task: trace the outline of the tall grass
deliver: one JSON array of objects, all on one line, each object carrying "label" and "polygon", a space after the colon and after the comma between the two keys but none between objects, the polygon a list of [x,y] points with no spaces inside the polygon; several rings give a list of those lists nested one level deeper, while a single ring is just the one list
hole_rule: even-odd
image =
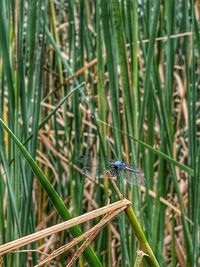
[{"label": "tall grass", "polygon": [[[143,169],[146,177],[146,186],[131,186],[125,183],[119,183],[120,190],[133,204],[133,208],[144,231],[144,235],[161,266],[199,266],[199,235],[200,175],[199,110],[200,32],[199,26],[200,10],[199,1],[179,0],[159,1],[120,1],[116,0],[80,1],[41,1],[25,0],[11,1],[1,0],[0,5],[0,204],[0,240],[2,244],[49,226],[107,204],[116,200],[118,196],[106,180],[98,183],[82,175],[77,167],[77,156],[84,155],[122,159]],[[137,257],[138,241],[124,213],[102,230],[98,236],[85,251],[77,264],[83,266],[86,261],[92,266],[137,266],[139,261]],[[71,233],[57,234],[54,240],[47,238],[28,247],[29,253],[10,253],[3,257],[4,266],[34,266],[41,258],[41,254],[30,250],[43,250],[48,253],[69,241],[72,235],[77,236],[90,227],[92,222],[79,228],[74,228]],[[70,252],[55,259],[54,264],[65,266],[75,251]],[[48,242],[52,242],[52,246],[47,246]]]}]

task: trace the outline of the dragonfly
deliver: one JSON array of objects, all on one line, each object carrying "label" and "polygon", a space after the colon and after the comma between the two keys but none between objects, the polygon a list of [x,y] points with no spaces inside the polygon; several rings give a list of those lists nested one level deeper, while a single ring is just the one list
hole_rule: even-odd
[{"label": "dragonfly", "polygon": [[84,175],[102,179],[106,177],[111,178],[117,178],[118,181],[122,181],[125,179],[129,184],[138,185],[145,185],[146,181],[146,179],[143,170],[133,165],[129,165],[129,164],[121,160],[115,160],[107,158],[99,158],[83,156],[79,156],[77,161],[80,166],[81,164],[81,170]]}]

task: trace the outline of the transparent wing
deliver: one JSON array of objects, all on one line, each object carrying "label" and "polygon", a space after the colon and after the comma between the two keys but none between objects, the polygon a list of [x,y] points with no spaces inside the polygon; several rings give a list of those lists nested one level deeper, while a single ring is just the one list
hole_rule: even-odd
[{"label": "transparent wing", "polygon": [[84,175],[96,178],[101,179],[103,179],[104,178],[106,173],[106,169],[105,168],[101,168],[98,166],[86,166],[88,167],[83,167],[81,170],[83,175]]},{"label": "transparent wing", "polygon": [[114,161],[113,160],[109,158],[105,158],[89,156],[85,155],[78,155],[80,156],[76,156],[75,159],[76,163],[77,163],[83,166],[83,167],[92,166],[100,166],[104,165],[106,168],[109,167],[110,162]]},{"label": "transparent wing", "polygon": [[146,181],[146,179],[142,170],[138,168],[136,168],[134,172],[133,170],[131,171],[126,169],[120,172],[122,173],[121,175],[129,184],[138,185],[145,185]]},{"label": "transparent wing", "polygon": [[80,156],[75,157],[75,160],[77,164],[81,169],[83,174],[88,175],[92,177],[101,178],[105,177],[105,174],[109,175],[107,174],[109,173],[105,173],[109,170],[109,166],[112,161],[111,159],[107,158],[94,157],[82,155]]}]

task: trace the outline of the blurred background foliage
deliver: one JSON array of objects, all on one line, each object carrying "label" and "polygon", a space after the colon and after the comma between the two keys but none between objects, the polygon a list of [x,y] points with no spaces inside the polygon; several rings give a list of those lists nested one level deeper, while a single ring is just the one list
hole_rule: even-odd
[{"label": "blurred background foliage", "polygon": [[[198,266],[200,253],[199,240],[199,209],[200,183],[199,179],[200,153],[199,149],[200,121],[200,34],[199,30],[200,16],[200,1],[182,0],[144,0],[138,1],[98,0],[94,1],[36,0],[0,0],[0,116],[24,145],[33,158],[37,162],[68,208],[73,217],[107,204],[109,198],[112,203],[117,199],[115,193],[106,181],[96,181],[83,176],[78,170],[76,161],[77,155],[88,155],[121,159],[142,168],[146,177],[146,186],[131,186],[124,183],[119,184],[121,191],[131,201],[149,242],[161,266]],[[57,223],[61,221],[40,183],[9,136],[0,127],[0,242],[4,243]],[[137,241],[125,217],[120,215],[116,220],[101,232],[91,245],[103,266],[133,266],[136,258]],[[33,266],[41,256],[40,253],[10,253],[4,259],[4,266]],[[37,249],[47,253],[69,241],[72,237],[67,232],[44,239],[28,248]],[[74,254],[73,250],[53,261],[48,266],[65,266],[67,261]],[[82,226],[83,231],[91,227],[92,223]],[[64,103],[54,110],[63,99]],[[78,265],[84,266],[81,258]]]}]

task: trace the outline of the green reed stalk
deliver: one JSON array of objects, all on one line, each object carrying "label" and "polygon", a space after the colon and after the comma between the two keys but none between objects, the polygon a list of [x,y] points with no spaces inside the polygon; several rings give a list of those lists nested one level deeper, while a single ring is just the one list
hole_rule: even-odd
[{"label": "green reed stalk", "polygon": [[[21,143],[13,133],[6,125],[0,117],[0,122],[6,131],[13,140],[29,164],[32,170],[38,178],[40,182],[57,211],[63,220],[68,220],[72,218],[67,208],[55,190],[50,183],[48,179],[43,172],[36,163],[28,152],[23,146]],[[91,266],[102,266],[100,262],[94,253],[91,247],[89,246],[88,246],[83,253],[86,258],[88,262]],[[80,227],[76,226],[72,228],[71,227],[70,231],[74,237],[80,236],[81,232]]]}]

